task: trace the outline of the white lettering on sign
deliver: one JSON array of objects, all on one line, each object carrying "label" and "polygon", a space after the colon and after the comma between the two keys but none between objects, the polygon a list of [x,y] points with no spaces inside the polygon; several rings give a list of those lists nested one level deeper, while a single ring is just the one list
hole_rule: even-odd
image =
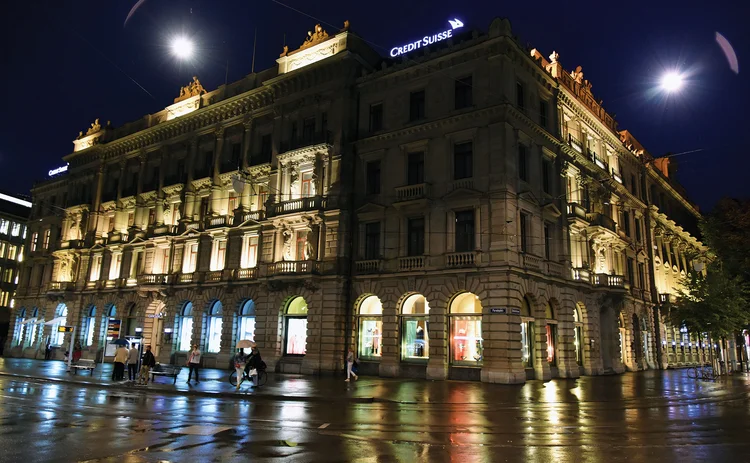
[{"label": "white lettering on sign", "polygon": [[458,19],[454,18],[453,20],[449,20],[449,23],[452,28],[429,36],[425,36],[421,39],[401,46],[393,47],[390,51],[390,56],[395,57],[412,51],[447,39],[452,37],[453,30],[463,27],[464,24]]},{"label": "white lettering on sign", "polygon": [[66,166],[62,166],[55,169],[49,170],[48,173],[49,176],[53,176],[67,171],[69,166],[69,164],[64,165]]}]

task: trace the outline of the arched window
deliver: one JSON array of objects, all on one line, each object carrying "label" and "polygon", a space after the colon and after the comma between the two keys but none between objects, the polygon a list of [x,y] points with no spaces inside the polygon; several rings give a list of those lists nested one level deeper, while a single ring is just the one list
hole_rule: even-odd
[{"label": "arched window", "polygon": [[284,351],[285,355],[304,355],[306,351],[307,325],[307,318],[308,308],[307,303],[303,297],[299,296],[289,301],[285,310],[285,336]]},{"label": "arched window", "polygon": [[35,345],[37,333],[39,325],[38,316],[39,309],[35,307],[32,312],[30,320],[28,324],[27,330],[28,334],[28,346],[32,347]]},{"label": "arched window", "polygon": [[522,363],[525,368],[533,368],[534,364],[534,319],[531,312],[531,304],[527,296],[524,296],[521,301],[521,333],[522,355]]},{"label": "arched window", "polygon": [[84,338],[85,346],[89,346],[93,345],[93,341],[95,325],[96,321],[96,306],[90,306],[86,315],[84,319],[84,323],[82,327],[84,331]]},{"label": "arched window", "polygon": [[420,294],[413,294],[406,299],[402,305],[401,312],[402,339],[401,350],[403,360],[425,360],[429,358],[428,316],[430,308],[426,298]]},{"label": "arched window", "polygon": [[359,305],[358,311],[359,317],[359,332],[358,355],[360,358],[371,359],[379,359],[382,355],[382,314],[383,312],[381,300],[375,295],[371,295],[364,298]]},{"label": "arched window", "polygon": [[237,341],[242,340],[248,340],[255,341],[255,304],[253,300],[246,300],[242,305],[239,311],[238,328]]},{"label": "arched window", "polygon": [[547,361],[551,367],[557,365],[556,349],[557,331],[557,322],[555,319],[553,308],[549,302],[547,302],[545,308],[546,330],[547,352]]},{"label": "arched window", "polygon": [[482,319],[482,305],[478,296],[469,292],[464,292],[454,297],[450,304],[451,348],[451,363],[459,365],[481,365],[483,356]]},{"label": "arched window", "polygon": [[16,325],[16,345],[21,345],[24,340],[24,333],[26,325],[26,308],[22,308],[17,312],[16,322],[15,327]]},{"label": "arched window", "polygon": [[581,314],[580,306],[577,305],[574,309],[573,316],[574,314],[574,341],[576,357],[576,361],[579,366],[583,366],[583,326]]},{"label": "arched window", "polygon": [[60,332],[58,328],[61,326],[66,326],[67,320],[68,311],[67,307],[64,303],[58,304],[55,314],[56,314],[52,328],[51,341],[51,345],[56,346],[62,346],[64,340],[65,334],[64,332]]},{"label": "arched window", "polygon": [[178,330],[178,336],[177,351],[189,351],[191,347],[191,343],[193,327],[193,316],[192,312],[193,306],[192,302],[186,302],[183,306],[177,318]]},{"label": "arched window", "polygon": [[218,300],[212,303],[209,310],[208,331],[208,336],[207,352],[214,353],[220,352],[221,346],[221,338],[223,321],[222,316],[223,304]]}]

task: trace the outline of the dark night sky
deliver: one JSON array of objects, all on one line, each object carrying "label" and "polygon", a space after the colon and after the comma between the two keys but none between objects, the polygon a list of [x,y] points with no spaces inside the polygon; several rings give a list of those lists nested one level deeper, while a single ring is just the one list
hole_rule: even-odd
[{"label": "dark night sky", "polygon": [[[723,195],[750,197],[745,142],[748,119],[745,109],[750,107],[750,87],[745,76],[750,70],[750,35],[747,31],[750,2],[736,0],[596,2],[470,2],[381,0],[368,2],[282,0],[297,12],[271,0],[146,0],[124,27],[125,18],[137,0],[77,0],[73,2],[33,1],[6,2],[0,23],[3,48],[0,57],[0,87],[4,91],[0,122],[0,189],[26,194],[34,181],[45,177],[48,170],[63,164],[60,158],[73,150],[71,141],[97,117],[117,125],[165,108],[195,72],[209,91],[224,83],[225,63],[229,59],[229,82],[250,73],[254,29],[258,27],[256,70],[273,67],[286,37],[291,49],[295,49],[319,20],[330,33],[349,19],[353,30],[378,47],[383,56],[393,46],[443,29],[449,18],[460,17],[467,26],[486,31],[493,17],[508,17],[521,41],[538,48],[546,56],[556,49],[566,70],[580,66],[610,113],[615,113],[622,129],[629,129],[655,156],[704,148],[700,153],[681,155],[679,178],[701,210],[707,210]],[[199,45],[198,60],[188,65],[177,63],[167,50],[168,37],[182,31],[194,37]],[[690,74],[688,87],[679,95],[666,98],[652,91],[664,69],[677,67]],[[731,42],[739,60],[740,75],[734,75],[713,36],[717,30]]]}]

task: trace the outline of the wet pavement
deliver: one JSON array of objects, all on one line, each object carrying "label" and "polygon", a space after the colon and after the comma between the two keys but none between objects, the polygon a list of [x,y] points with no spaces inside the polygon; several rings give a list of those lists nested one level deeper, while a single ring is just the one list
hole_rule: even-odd
[{"label": "wet pavement", "polygon": [[[448,381],[392,380],[372,377],[346,384],[342,378],[273,376],[265,388],[235,396],[223,370],[206,371],[200,386],[189,388],[180,377],[176,387],[166,383],[146,389],[110,383],[106,370],[95,373],[93,380],[83,376],[72,377],[72,382],[59,382],[66,374],[59,363],[8,359],[0,362],[0,462],[73,461],[113,462],[260,461],[337,462],[441,461],[631,462],[750,461],[750,377],[740,374],[713,383],[688,379],[685,371],[653,371],[571,380],[536,381],[514,386]],[[43,370],[52,380],[35,379]]]}]

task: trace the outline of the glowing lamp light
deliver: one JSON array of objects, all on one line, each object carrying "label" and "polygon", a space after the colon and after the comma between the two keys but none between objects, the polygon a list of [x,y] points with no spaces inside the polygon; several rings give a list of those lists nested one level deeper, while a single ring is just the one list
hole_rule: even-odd
[{"label": "glowing lamp light", "polygon": [[683,87],[684,81],[683,76],[676,72],[668,72],[661,78],[661,88],[670,93],[678,91]]},{"label": "glowing lamp light", "polygon": [[170,45],[171,53],[176,57],[181,60],[187,60],[191,59],[194,53],[195,48],[193,42],[185,36],[179,36],[172,39]]}]

